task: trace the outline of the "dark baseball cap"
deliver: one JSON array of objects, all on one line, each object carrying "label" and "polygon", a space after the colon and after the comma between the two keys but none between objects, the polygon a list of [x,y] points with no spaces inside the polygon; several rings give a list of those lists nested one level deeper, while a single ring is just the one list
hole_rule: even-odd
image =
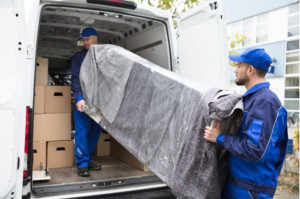
[{"label": "dark baseball cap", "polygon": [[263,48],[262,48],[250,47],[252,48],[248,48],[239,55],[229,55],[229,59],[236,62],[245,62],[255,67],[264,71],[268,71],[268,69],[272,61],[271,57],[267,54]]},{"label": "dark baseball cap", "polygon": [[88,28],[83,29],[81,33],[80,38],[86,38],[92,36],[92,35],[97,36],[97,33],[95,29],[91,27],[86,27]]}]

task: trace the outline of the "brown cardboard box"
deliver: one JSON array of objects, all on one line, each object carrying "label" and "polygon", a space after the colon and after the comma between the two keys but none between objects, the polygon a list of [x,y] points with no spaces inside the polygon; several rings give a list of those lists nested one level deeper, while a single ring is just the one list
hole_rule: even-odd
[{"label": "brown cardboard box", "polygon": [[71,138],[71,114],[69,113],[60,113],[56,114],[34,114],[34,121],[33,136],[33,140],[36,141],[45,141],[66,140],[70,140]]},{"label": "brown cardboard box", "polygon": [[73,141],[71,140],[67,140],[69,141],[53,141],[47,142],[47,167],[50,168],[58,168],[69,167],[73,167]]},{"label": "brown cardboard box", "polygon": [[120,144],[114,139],[111,136],[111,147],[110,151],[111,157],[115,158],[134,167],[139,169],[143,171],[148,171],[150,170],[137,159],[127,150]]},{"label": "brown cardboard box", "polygon": [[106,133],[102,132],[99,138],[96,149],[96,156],[109,156],[110,154],[110,141],[111,143],[110,135]]},{"label": "brown cardboard box", "polygon": [[71,113],[71,90],[70,86],[46,86],[45,91],[45,113]]},{"label": "brown cardboard box", "polygon": [[35,79],[36,83],[34,84],[39,85],[47,85],[48,83],[48,59],[46,58],[39,57],[37,58],[36,69],[36,81]]},{"label": "brown cardboard box", "polygon": [[44,110],[45,92],[45,86],[35,86],[35,94],[34,109],[34,113],[42,113],[46,112]]},{"label": "brown cardboard box", "polygon": [[46,168],[46,141],[34,141],[33,144],[33,170],[45,170]]}]

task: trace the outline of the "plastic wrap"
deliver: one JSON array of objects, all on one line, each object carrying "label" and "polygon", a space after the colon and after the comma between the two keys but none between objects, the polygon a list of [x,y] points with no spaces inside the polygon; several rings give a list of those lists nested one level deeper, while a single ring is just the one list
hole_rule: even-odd
[{"label": "plastic wrap", "polygon": [[110,45],[92,45],[81,67],[80,78],[84,98],[91,109],[100,109],[103,116],[99,124],[129,151],[170,187],[174,195],[180,198],[219,198],[227,176],[227,154],[226,150],[203,139],[205,126],[209,126],[213,118],[222,121],[221,126],[222,132],[233,135],[237,132],[242,116],[242,107],[241,96],[233,94],[220,95],[222,89],[214,88],[190,81],[170,71],[164,69],[118,46]]}]

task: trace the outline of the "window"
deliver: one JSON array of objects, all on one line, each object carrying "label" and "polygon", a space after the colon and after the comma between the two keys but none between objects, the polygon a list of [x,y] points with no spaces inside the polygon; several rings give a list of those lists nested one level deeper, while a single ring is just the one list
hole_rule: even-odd
[{"label": "window", "polygon": [[287,42],[287,51],[298,50],[299,48],[299,38],[298,40],[294,40],[290,41]]},{"label": "window", "polygon": [[288,27],[288,31],[287,36],[290,37],[299,36],[299,3],[295,4],[294,4],[290,6],[289,5],[289,10]]},{"label": "window", "polygon": [[230,47],[230,41],[234,40],[237,34],[242,34],[248,38],[241,43],[235,45],[235,48],[241,47],[245,47],[265,42],[268,42],[269,37],[268,36],[268,26],[269,14],[265,13],[260,15],[252,17],[239,21],[229,24],[228,29],[228,34],[230,38],[229,45]]},{"label": "window", "polygon": [[[241,29],[241,21],[237,21],[239,22],[235,22],[231,24],[230,24],[228,32],[229,39],[228,42],[229,42],[228,44],[229,48],[233,48],[230,45],[232,41],[236,40],[236,35],[241,33],[242,32]],[[235,43],[235,48],[237,47],[241,47],[241,44]]]},{"label": "window", "polygon": [[290,52],[292,53],[287,53],[286,58],[286,63],[293,62],[299,62],[299,52]]},{"label": "window", "polygon": [[256,43],[268,42],[268,13],[266,13],[258,16],[257,15],[256,22]]},{"label": "window", "polygon": [[287,64],[286,67],[286,74],[295,74],[299,73],[299,63],[294,63],[296,64]]},{"label": "window", "polygon": [[288,110],[299,110],[299,100],[285,100],[284,103],[284,107]]},{"label": "window", "polygon": [[245,41],[243,41],[242,46],[249,46],[253,44],[254,42],[254,32],[253,28],[254,24],[254,18],[252,17],[253,18],[249,18],[245,20],[243,20],[243,27],[242,34],[248,37],[247,38]]},{"label": "window", "polygon": [[299,77],[287,77],[285,80],[285,86],[288,87],[299,87]]},{"label": "window", "polygon": [[299,12],[299,4],[297,3],[298,4],[294,4],[290,6],[289,7],[289,14],[298,14]]},{"label": "window", "polygon": [[287,109],[289,113],[297,113],[299,116],[299,93],[300,89],[299,82],[299,29],[299,2],[288,7],[288,8],[287,31],[286,53],[286,57],[285,80],[285,90],[284,97],[285,95],[284,105],[286,109]]},{"label": "window", "polygon": [[285,97],[288,98],[297,98],[295,99],[299,98],[299,89],[286,89],[285,92]]}]

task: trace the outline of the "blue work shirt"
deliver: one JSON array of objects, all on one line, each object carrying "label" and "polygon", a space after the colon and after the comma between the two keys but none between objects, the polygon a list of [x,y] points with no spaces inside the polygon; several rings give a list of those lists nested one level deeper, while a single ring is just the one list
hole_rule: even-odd
[{"label": "blue work shirt", "polygon": [[234,183],[245,189],[253,191],[267,193],[273,196],[276,190],[278,176],[282,167],[286,151],[288,137],[287,132],[287,112],[277,97],[269,88],[270,84],[268,82],[264,82],[255,85],[251,88],[243,95],[244,111],[242,122],[237,136],[233,136],[221,134],[217,137],[217,144],[224,147],[230,152],[228,163],[230,172],[230,176]]},{"label": "blue work shirt", "polygon": [[75,103],[81,100],[83,100],[83,96],[80,84],[79,76],[80,72],[81,65],[88,51],[89,50],[84,49],[79,52],[75,54],[72,58],[71,69],[71,83],[72,87],[73,95],[75,99]]}]

